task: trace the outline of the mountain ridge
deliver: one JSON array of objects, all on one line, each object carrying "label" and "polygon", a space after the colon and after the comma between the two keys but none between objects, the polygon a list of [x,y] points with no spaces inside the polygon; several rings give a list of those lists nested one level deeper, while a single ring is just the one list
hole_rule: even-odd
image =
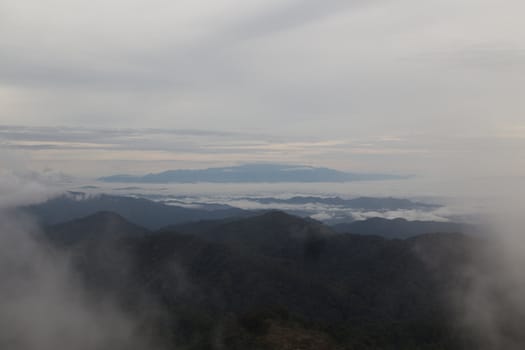
[{"label": "mountain ridge", "polygon": [[323,167],[316,167],[301,165],[273,164],[245,164],[236,166],[201,169],[191,169],[169,170],[158,173],[152,173],[141,176],[128,175],[124,174],[101,177],[97,180],[104,182],[135,183],[197,183],[201,182],[218,183],[250,183],[309,182],[313,183],[318,182],[340,182],[404,179],[408,177],[404,176],[375,173],[351,173]]},{"label": "mountain ridge", "polygon": [[[120,225],[123,231],[109,245],[102,235],[96,235],[87,243],[63,249],[74,249],[74,264],[85,278],[86,288],[119,296],[126,305],[135,305],[137,296],[146,295],[148,300],[167,312],[153,322],[161,334],[175,334],[178,345],[197,350],[213,349],[206,344],[219,342],[224,349],[318,349],[314,346],[264,347],[265,343],[279,336],[278,344],[303,334],[314,334],[326,340],[322,349],[434,349],[439,348],[456,349],[445,319],[446,313],[440,295],[441,289],[447,287],[464,260],[471,238],[461,235],[425,235],[409,240],[389,240],[382,237],[318,231],[320,223],[277,211],[270,211],[257,216],[224,222],[205,232],[191,235],[179,233],[175,230],[162,230],[143,235],[125,234],[130,225]],[[85,218],[61,225],[72,227],[79,223],[86,223],[86,233],[92,227],[99,227],[114,219],[122,221],[116,214],[98,213]],[[429,268],[420,257],[430,257],[434,265]],[[161,339],[172,342],[169,336]]]},{"label": "mountain ridge", "polygon": [[355,221],[348,223],[342,223],[331,225],[331,228],[340,233],[350,233],[366,235],[376,235],[388,238],[408,238],[429,233],[452,233],[463,232],[469,229],[468,225],[454,222],[426,221],[411,221],[401,218],[389,219],[378,217],[373,217],[368,219]]},{"label": "mountain ridge", "polygon": [[45,228],[46,233],[51,240],[63,244],[73,244],[89,240],[107,240],[116,239],[124,237],[139,237],[148,234],[149,230],[128,221],[123,217],[113,212],[105,211],[100,211],[93,214],[83,217],[64,222],[49,226]]},{"label": "mountain ridge", "polygon": [[116,213],[134,224],[153,230],[170,225],[193,221],[250,215],[251,213],[242,209],[232,207],[218,210],[205,210],[168,205],[142,198],[102,194],[91,196],[78,192],[70,192],[43,202],[19,208],[19,209],[33,216],[44,225],[51,225],[91,215],[101,211],[107,211]]}]

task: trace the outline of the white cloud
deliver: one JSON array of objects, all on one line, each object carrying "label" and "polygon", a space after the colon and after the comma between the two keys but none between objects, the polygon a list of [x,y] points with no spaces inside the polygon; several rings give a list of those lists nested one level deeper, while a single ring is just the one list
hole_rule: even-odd
[{"label": "white cloud", "polygon": [[60,192],[60,184],[63,184],[67,179],[63,174],[47,170],[42,173],[35,172],[26,167],[28,160],[16,152],[3,152],[0,148],[0,210],[14,207],[20,205],[24,205],[45,200]]}]

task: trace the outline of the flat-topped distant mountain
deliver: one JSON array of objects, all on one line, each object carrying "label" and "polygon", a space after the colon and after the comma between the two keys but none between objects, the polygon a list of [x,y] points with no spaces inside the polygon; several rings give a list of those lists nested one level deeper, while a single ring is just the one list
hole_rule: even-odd
[{"label": "flat-topped distant mountain", "polygon": [[402,179],[407,177],[403,176],[374,173],[351,173],[328,168],[297,165],[273,164],[246,164],[238,166],[201,169],[192,169],[170,170],[159,173],[148,174],[143,176],[123,175],[117,175],[99,178],[98,181],[108,182],[131,183],[195,183],[199,182],[222,183],[264,183],[297,182],[338,182],[361,181],[384,180]]}]

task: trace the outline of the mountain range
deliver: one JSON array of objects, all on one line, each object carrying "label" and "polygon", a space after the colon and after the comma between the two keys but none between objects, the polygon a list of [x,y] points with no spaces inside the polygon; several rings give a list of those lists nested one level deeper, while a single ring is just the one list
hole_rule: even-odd
[{"label": "mountain range", "polygon": [[344,172],[328,168],[299,165],[271,164],[246,164],[238,166],[201,169],[190,169],[170,170],[158,173],[153,173],[141,176],[125,175],[116,175],[98,178],[99,181],[107,182],[130,183],[197,183],[201,182],[218,183],[258,183],[301,182],[340,182],[385,180],[402,179],[406,178],[405,176],[371,173],[356,173]]},{"label": "mountain range", "polygon": [[332,206],[342,207],[351,209],[372,210],[384,211],[387,210],[429,210],[439,208],[441,205],[419,202],[403,198],[383,197],[359,197],[350,199],[346,199],[339,197],[298,196],[288,198],[262,197],[245,197],[240,199],[252,201],[264,204],[287,204],[294,205],[317,204],[322,204]]},{"label": "mountain range", "polygon": [[154,329],[154,336],[169,348],[174,346],[194,350],[217,349],[337,350],[342,349],[458,349],[475,348],[471,340],[457,332],[451,319],[451,310],[446,298],[450,290],[461,291],[463,269],[469,263],[471,250],[477,240],[461,234],[434,233],[403,240],[370,235],[340,234],[316,221],[295,217],[279,211],[271,211],[253,216],[186,224],[185,233],[172,226],[156,231],[140,228],[114,213],[102,212],[68,222],[46,226],[46,235],[55,246],[74,252],[75,265],[85,282],[86,288],[96,295],[107,293],[114,295],[137,317],[143,317],[144,305],[137,301],[146,298],[150,309],[161,310],[159,314],[148,313],[147,324]]},{"label": "mountain range", "polygon": [[[94,195],[89,195],[79,192],[70,192],[44,202],[20,208],[25,212],[33,216],[41,223],[46,226],[77,219],[102,211],[115,213],[132,223],[150,230],[156,230],[167,227],[172,227],[183,232],[203,227],[212,227],[239,218],[251,217],[272,210],[245,210],[231,206],[201,203],[198,208],[191,208],[175,205],[171,205],[142,198],[104,194]],[[427,221],[409,221],[402,219],[389,220],[378,218],[372,218],[364,220],[347,222],[340,222],[331,226],[334,231],[383,236],[387,238],[406,238],[425,233],[438,232],[444,232],[451,233],[464,231],[465,226],[458,223]],[[406,199],[361,197],[347,200],[336,197],[329,198],[315,197],[294,197],[289,199],[260,198],[255,200],[267,201],[271,204],[275,201],[284,201],[288,203],[308,203],[323,202],[324,204],[353,206],[357,209],[364,209],[377,211],[403,209],[425,209],[437,207],[431,204],[410,201]],[[287,213],[307,217],[313,213],[294,209]],[[332,224],[330,220],[324,223]],[[312,222],[316,220],[307,219]]]},{"label": "mountain range", "polygon": [[226,206],[196,209],[169,205],[141,198],[103,194],[95,195],[89,195],[79,192],[69,192],[65,194],[40,203],[20,208],[33,216],[44,225],[51,225],[90,215],[100,211],[107,211],[116,213],[132,223],[151,229],[157,229],[166,226],[185,222],[251,215],[249,211]]},{"label": "mountain range", "polygon": [[446,233],[455,233],[462,232],[471,233],[472,230],[470,226],[463,224],[452,222],[422,221],[410,221],[400,218],[393,219],[375,218],[370,219],[332,225],[332,229],[341,233],[352,233],[366,235],[375,235],[387,238],[408,238],[427,233],[433,233],[437,232]]}]

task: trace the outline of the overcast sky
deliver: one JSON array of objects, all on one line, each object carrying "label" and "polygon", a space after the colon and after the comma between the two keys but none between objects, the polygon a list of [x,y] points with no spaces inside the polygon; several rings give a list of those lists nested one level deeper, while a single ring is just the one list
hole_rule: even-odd
[{"label": "overcast sky", "polygon": [[493,175],[525,175],[525,2],[521,0],[239,0],[188,1],[184,0],[0,0],[0,147],[27,160],[36,169],[50,168],[67,173],[94,176],[122,172],[139,173],[173,168],[213,166],[258,161],[302,163],[356,171],[375,171],[422,175],[458,172]]}]

